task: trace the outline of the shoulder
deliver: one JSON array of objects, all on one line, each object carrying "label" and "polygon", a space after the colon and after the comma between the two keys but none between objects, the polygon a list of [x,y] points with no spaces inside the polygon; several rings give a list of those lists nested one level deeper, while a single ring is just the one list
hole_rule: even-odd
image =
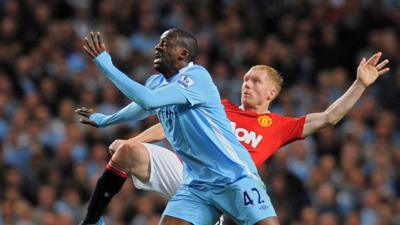
[{"label": "shoulder", "polygon": [[299,122],[303,121],[305,117],[289,117],[285,116],[275,113],[270,113],[269,116],[275,121],[281,123],[288,123]]},{"label": "shoulder", "polygon": [[290,117],[288,117],[275,113],[272,112],[267,115],[273,119],[283,121],[281,120],[293,119]]},{"label": "shoulder", "polygon": [[186,75],[191,76],[191,75],[200,76],[206,76],[210,77],[210,75],[208,71],[204,67],[200,65],[194,64],[186,69],[186,70],[182,72],[182,75]]},{"label": "shoulder", "polygon": [[277,113],[271,112],[268,114],[270,117],[279,118],[288,118],[284,116]]},{"label": "shoulder", "polygon": [[203,72],[208,73],[207,69],[201,65],[197,64],[195,64],[187,69],[192,70],[199,72]]},{"label": "shoulder", "polygon": [[191,66],[186,68],[177,75],[176,81],[185,87],[189,87],[193,85],[198,87],[201,86],[208,85],[213,82],[212,81],[211,77],[207,70],[203,67],[199,65],[193,65]]},{"label": "shoulder", "polygon": [[221,101],[222,105],[226,108],[224,109],[237,109],[238,107],[238,106],[234,104],[227,99],[221,99]]}]

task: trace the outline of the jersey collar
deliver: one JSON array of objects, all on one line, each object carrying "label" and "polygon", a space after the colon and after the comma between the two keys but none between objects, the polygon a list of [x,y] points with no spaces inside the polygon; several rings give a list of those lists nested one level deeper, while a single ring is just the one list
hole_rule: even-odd
[{"label": "jersey collar", "polygon": [[189,62],[188,65],[180,69],[178,74],[181,73],[185,72],[187,70],[195,64],[193,62]]},{"label": "jersey collar", "polygon": [[188,65],[180,69],[177,74],[176,74],[168,79],[164,77],[164,81],[163,84],[167,84],[173,80],[176,78],[174,77],[178,77],[176,76],[187,71],[190,67],[194,66],[194,63],[193,62],[189,62]]},{"label": "jersey collar", "polygon": [[[271,113],[268,109],[267,112],[263,113],[260,114],[252,111],[250,111],[258,115],[268,114]],[[248,111],[244,109],[243,105],[240,105],[238,108],[243,111]]]}]

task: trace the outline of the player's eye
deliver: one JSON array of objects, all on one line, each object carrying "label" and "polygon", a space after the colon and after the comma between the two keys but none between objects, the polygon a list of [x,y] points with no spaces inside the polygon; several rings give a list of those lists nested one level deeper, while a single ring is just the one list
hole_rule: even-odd
[{"label": "player's eye", "polygon": [[255,81],[253,82],[258,84],[262,82],[259,80],[253,80]]}]

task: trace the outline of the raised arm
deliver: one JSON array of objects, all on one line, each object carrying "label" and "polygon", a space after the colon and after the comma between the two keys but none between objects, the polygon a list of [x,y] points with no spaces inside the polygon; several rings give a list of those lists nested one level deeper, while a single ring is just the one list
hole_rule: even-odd
[{"label": "raised arm", "polygon": [[92,109],[88,109],[84,107],[75,110],[76,113],[84,117],[80,119],[81,123],[90,125],[96,127],[106,127],[111,125],[120,123],[124,122],[141,120],[149,116],[154,113],[151,111],[147,111],[142,108],[138,105],[133,102],[128,105],[120,110],[111,115],[107,115],[100,113],[95,113]]},{"label": "raised arm", "polygon": [[85,38],[86,43],[83,47],[86,53],[91,57],[92,57],[97,66],[116,86],[116,87],[128,97],[134,101],[144,109],[149,110],[172,104],[187,104],[189,103],[185,96],[175,88],[170,85],[165,87],[152,90],[131,79],[117,68],[113,64],[110,55],[106,51],[105,44],[101,42],[100,34],[98,31],[95,35],[92,31],[90,34],[90,38]]},{"label": "raised arm", "polygon": [[307,114],[306,117],[302,136],[305,137],[323,128],[328,126],[332,126],[339,122],[348,112],[354,105],[368,86],[375,82],[378,77],[388,72],[390,69],[385,67],[389,61],[386,59],[378,64],[379,61],[383,53],[379,52],[371,56],[367,61],[364,57],[361,61],[357,69],[357,78],[348,90],[338,99],[334,102],[323,112]]}]

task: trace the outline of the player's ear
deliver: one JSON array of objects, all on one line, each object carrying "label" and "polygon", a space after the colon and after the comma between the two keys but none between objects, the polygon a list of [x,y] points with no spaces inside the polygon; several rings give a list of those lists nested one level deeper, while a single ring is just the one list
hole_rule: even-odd
[{"label": "player's ear", "polygon": [[189,53],[187,49],[183,48],[179,48],[178,51],[178,58],[179,60],[183,60],[187,61],[188,57],[189,57]]},{"label": "player's ear", "polygon": [[277,91],[275,88],[272,89],[268,91],[267,99],[271,101],[276,98],[278,92]]}]

